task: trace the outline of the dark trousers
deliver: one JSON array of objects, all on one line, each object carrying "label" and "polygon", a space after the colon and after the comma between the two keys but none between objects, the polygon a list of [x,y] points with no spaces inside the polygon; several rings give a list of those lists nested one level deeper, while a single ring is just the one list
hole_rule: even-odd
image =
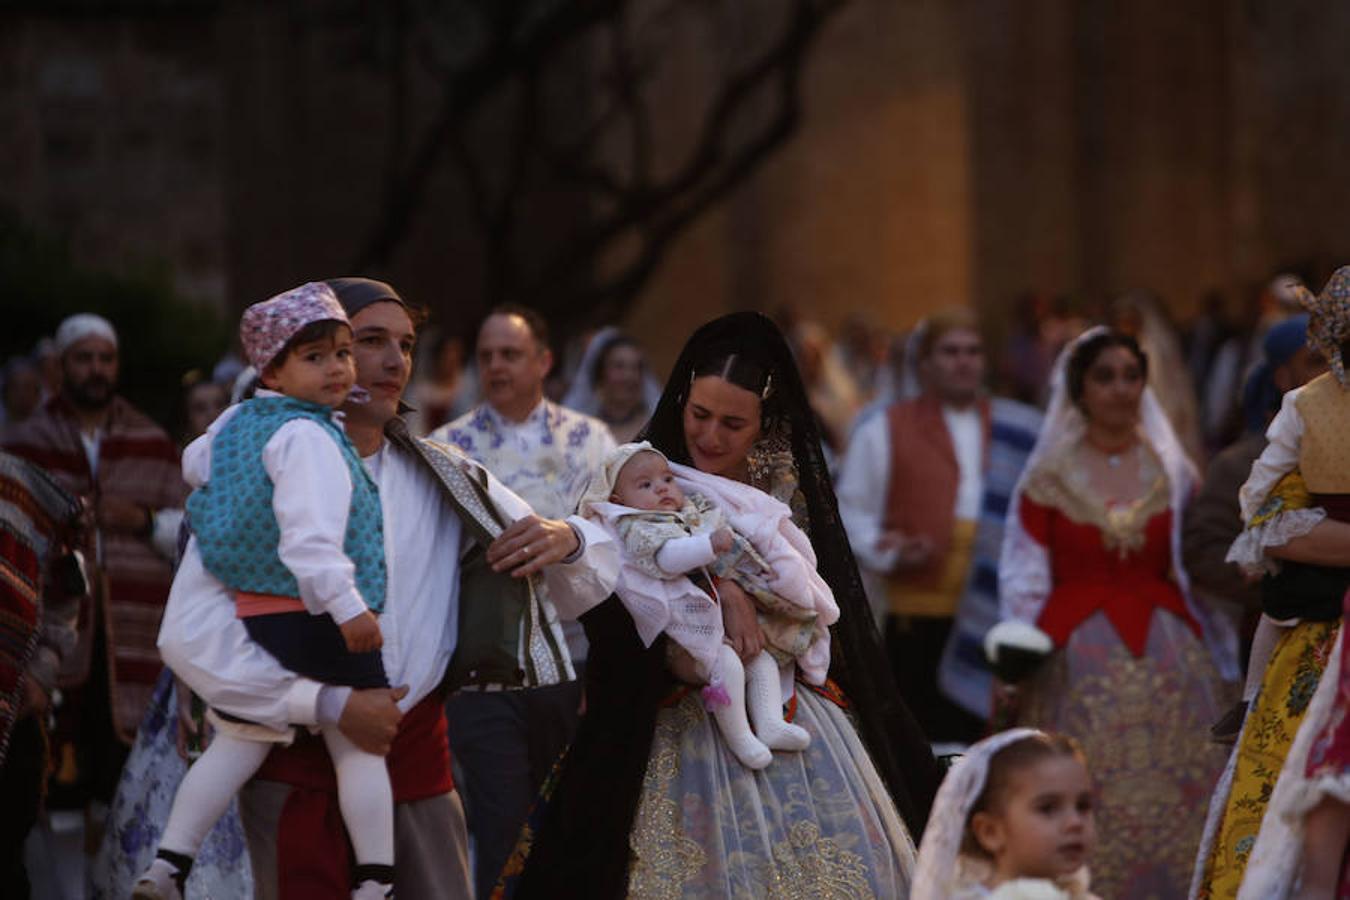
[{"label": "dark trousers", "polygon": [[474,839],[474,880],[477,897],[487,898],[518,839],[520,830],[541,787],[558,757],[573,739],[579,720],[578,709],[583,691],[580,679],[566,684],[526,690],[490,692],[462,691],[451,696],[446,704],[451,753],[463,772],[463,784],[458,785],[465,802],[468,828]]},{"label": "dark trousers", "polygon": [[939,689],[937,678],[940,661],[954,622],[952,618],[937,618],[898,616],[891,615],[886,622],[886,647],[894,676],[902,696],[930,741],[971,743],[982,737],[986,730],[986,723],[946,697]]},{"label": "dark trousers", "polygon": [[47,758],[45,740],[38,717],[30,715],[15,721],[4,765],[0,767],[0,886],[0,895],[16,898],[29,898],[31,889],[24,861],[24,844],[30,830],[36,822],[41,802]]},{"label": "dark trousers", "polygon": [[251,639],[269,652],[288,670],[324,684],[346,686],[363,689],[389,687],[382,665],[382,655],[378,650],[362,653],[349,652],[339,627],[329,615],[312,615],[307,612],[288,612],[245,617],[243,621]]}]

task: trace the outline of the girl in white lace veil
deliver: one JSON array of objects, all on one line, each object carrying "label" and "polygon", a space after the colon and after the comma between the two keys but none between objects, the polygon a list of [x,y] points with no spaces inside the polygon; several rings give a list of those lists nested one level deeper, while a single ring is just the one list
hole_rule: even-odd
[{"label": "girl in white lace veil", "polygon": [[[1015,646],[1022,643],[1013,635],[1038,621],[1052,588],[1051,566],[1048,549],[1030,536],[1021,519],[1022,496],[1029,477],[1052,455],[1083,439],[1087,427],[1084,415],[1069,395],[1066,371],[1070,360],[1080,345],[1110,331],[1103,326],[1090,328],[1064,348],[1056,362],[1051,379],[1052,395],[1039,437],[1010,500],[999,569],[1001,624],[991,631],[986,644],[993,658],[1005,634]],[[1181,560],[1182,517],[1179,513],[1186,506],[1199,481],[1196,470],[1152,389],[1145,387],[1140,402],[1139,428],[1158,458],[1169,480],[1172,509],[1179,512],[1173,517],[1171,537],[1172,559]],[[1231,623],[1194,602],[1188,576],[1182,566],[1176,566],[1175,577],[1188,609],[1201,625],[1206,643],[1223,678],[1230,680],[1237,677],[1236,636]]]},{"label": "girl in white lace veil", "polygon": [[[1015,775],[1048,758],[1067,755],[1082,763],[1075,744],[1030,728],[1015,728],[994,735],[975,744],[954,764],[939,789],[920,848],[910,900],[1071,900],[1085,900],[1094,896],[1088,891],[1089,875],[1084,864],[1050,878],[1017,877],[992,886],[997,865],[972,832],[972,819],[978,812],[992,812],[1008,800],[1009,782]],[[1093,829],[1091,811],[1072,810],[1069,814],[1079,817],[1068,834],[1079,842],[1083,859],[1091,852]],[[1026,751],[1012,760],[1002,752],[1027,741]],[[1065,802],[1076,803],[1078,798],[1062,798]],[[1062,830],[1055,839],[1065,839]]]}]

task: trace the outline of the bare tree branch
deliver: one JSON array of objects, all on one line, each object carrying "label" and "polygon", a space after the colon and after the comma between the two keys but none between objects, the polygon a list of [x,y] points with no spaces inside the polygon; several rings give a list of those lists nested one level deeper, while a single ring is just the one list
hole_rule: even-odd
[{"label": "bare tree branch", "polygon": [[[402,177],[398,178],[382,213],[356,259],[356,271],[379,268],[388,262],[414,222],[423,198],[428,181],[440,162],[452,130],[472,113],[495,90],[526,66],[550,57],[559,45],[615,12],[623,0],[575,0],[560,6],[551,18],[539,24],[522,44],[510,44],[511,19],[504,17],[497,19],[498,27],[482,53],[468,66],[446,79],[443,99],[438,113],[424,134]],[[516,3],[503,3],[501,7],[519,7]]]},{"label": "bare tree branch", "polygon": [[[800,66],[783,64],[785,60],[801,60],[824,19],[841,3],[815,3],[797,2],[794,17],[779,40],[759,60],[726,83],[707,118],[699,141],[685,166],[663,185],[636,188],[612,215],[595,223],[556,255],[521,299],[547,310],[588,308],[596,322],[618,315],[654,272],[670,242],[695,219],[735,186],[794,131],[800,118],[799,86]],[[607,245],[635,228],[643,235],[642,253],[609,280],[580,291],[556,294],[556,285],[567,282],[563,274],[578,259],[594,259]],[[757,92],[776,87],[777,108],[771,120],[751,138],[734,147],[728,145],[733,124]]]},{"label": "bare tree branch", "polygon": [[[432,178],[447,162],[463,181],[486,255],[487,284],[482,306],[509,300],[528,303],[575,326],[620,315],[652,277],[675,238],[744,179],[793,134],[801,118],[800,77],[821,26],[848,0],[673,0],[664,4],[634,0],[454,0],[437,6],[429,0],[400,0],[412,6],[401,26],[419,38],[421,64],[436,77],[443,91],[439,109],[394,178],[383,207],[356,259],[357,271],[388,265],[416,221]],[[752,55],[736,48],[738,35],[721,35],[727,70],[713,89],[687,152],[672,160],[672,146],[660,144],[652,97],[664,52],[681,24],[702,23],[714,35],[727,20],[761,45]],[[529,216],[527,198],[540,191],[575,197],[585,220],[554,241],[522,240]],[[587,100],[561,122],[552,122],[545,88],[575,84]],[[480,131],[488,142],[487,152],[474,153]],[[442,18],[434,24],[418,21],[435,13]],[[783,23],[774,33],[764,19]]]}]

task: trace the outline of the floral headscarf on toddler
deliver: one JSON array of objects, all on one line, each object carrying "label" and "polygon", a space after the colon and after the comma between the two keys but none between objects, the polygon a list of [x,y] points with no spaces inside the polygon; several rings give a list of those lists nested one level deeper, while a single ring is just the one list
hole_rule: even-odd
[{"label": "floral headscarf on toddler", "polygon": [[306,326],[319,321],[336,321],[350,326],[350,320],[330,287],[321,282],[310,282],[248,307],[242,315],[240,325],[240,339],[250,364],[260,373],[273,362],[288,342]]},{"label": "floral headscarf on toddler", "polygon": [[1343,343],[1350,338],[1350,266],[1342,266],[1331,276],[1320,295],[1315,296],[1302,283],[1291,281],[1278,285],[1275,290],[1280,299],[1291,298],[1311,313],[1308,329],[1308,344],[1326,359],[1333,374],[1343,388],[1350,388],[1341,349]]}]

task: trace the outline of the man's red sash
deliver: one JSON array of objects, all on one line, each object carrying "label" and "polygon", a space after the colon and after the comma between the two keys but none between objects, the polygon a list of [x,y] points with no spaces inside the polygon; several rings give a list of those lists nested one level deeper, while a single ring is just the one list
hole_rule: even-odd
[{"label": "man's red sash", "polygon": [[[275,747],[255,777],[293,786],[284,804],[276,835],[278,893],[281,900],[344,900],[350,896],[351,852],[338,804],[335,771],[321,736],[305,734],[289,747]],[[445,794],[454,789],[450,766],[447,725],[440,693],[433,693],[411,709],[402,719],[387,760],[395,803],[406,803]]]}]

